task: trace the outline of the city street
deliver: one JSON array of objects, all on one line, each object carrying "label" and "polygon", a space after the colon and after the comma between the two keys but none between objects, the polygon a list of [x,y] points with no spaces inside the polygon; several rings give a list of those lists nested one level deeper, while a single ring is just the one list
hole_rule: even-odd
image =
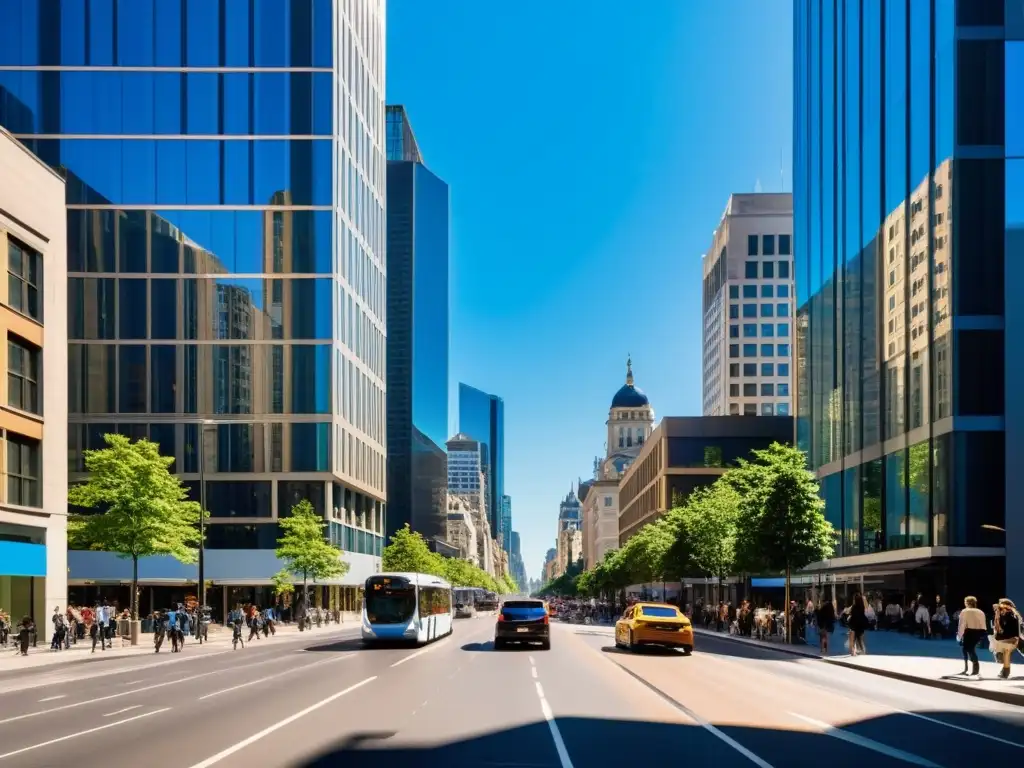
[{"label": "city street", "polygon": [[[537,648],[494,652],[490,617],[458,621],[454,635],[424,648],[363,649],[352,629],[318,632],[286,642],[255,644],[237,652],[218,650],[112,660],[107,664],[0,677],[0,768],[59,765],[71,761],[81,768],[97,768],[140,761],[152,768],[363,765],[528,766],[622,766],[645,754],[690,765],[828,766],[946,766],[1021,759],[1023,716],[1016,708],[702,636],[692,658],[657,650],[634,655],[614,650],[610,629],[555,624],[550,653]],[[25,689],[30,680],[49,683]]]}]

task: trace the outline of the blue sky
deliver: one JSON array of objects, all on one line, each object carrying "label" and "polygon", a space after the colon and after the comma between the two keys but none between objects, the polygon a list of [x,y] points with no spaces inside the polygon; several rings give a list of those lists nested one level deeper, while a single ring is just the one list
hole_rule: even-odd
[{"label": "blue sky", "polygon": [[427,165],[451,187],[451,422],[457,421],[454,393],[460,380],[505,398],[507,491],[513,499],[513,527],[520,532],[528,575],[538,577],[546,549],[553,547],[558,503],[577,479],[591,477],[593,457],[604,452],[605,422],[612,395],[623,384],[627,352],[632,354],[637,384],[648,393],[658,416],[701,414],[701,260],[731,192],[791,190],[792,51],[791,0],[650,0],[628,5],[612,0],[473,2],[466,0],[388,0],[387,100],[405,105]]}]

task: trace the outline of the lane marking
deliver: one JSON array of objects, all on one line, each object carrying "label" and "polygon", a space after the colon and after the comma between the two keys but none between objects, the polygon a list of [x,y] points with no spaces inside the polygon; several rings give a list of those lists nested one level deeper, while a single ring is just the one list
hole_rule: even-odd
[{"label": "lane marking", "polygon": [[296,668],[289,668],[277,673],[207,694],[199,697],[197,701],[202,701],[230,692],[274,679],[285,675],[289,675],[297,673],[325,664],[344,660],[353,656],[353,654],[346,654],[341,656],[316,662]]},{"label": "lane marking", "polygon": [[124,713],[133,710],[137,709],[142,707],[142,705],[133,705],[107,714],[103,715],[103,717],[109,717]]},{"label": "lane marking", "polygon": [[537,679],[538,675],[536,667],[531,667],[532,678]]},{"label": "lane marking", "polygon": [[559,759],[562,768],[573,768],[573,764],[570,757],[559,729],[555,720],[554,714],[546,698],[541,683],[535,683],[536,689],[540,702],[542,711],[549,728]]},{"label": "lane marking", "polygon": [[790,711],[789,715],[821,730],[823,734],[836,738],[842,741],[866,748],[887,756],[926,768],[942,768],[935,763],[911,753],[898,749],[820,721]]},{"label": "lane marking", "polygon": [[534,657],[531,655],[529,655],[528,658],[531,665],[534,665],[535,663]]},{"label": "lane marking", "polygon": [[140,683],[145,681],[143,680],[132,680],[134,681],[130,681],[122,683],[121,684],[122,686],[126,686],[139,684]]},{"label": "lane marking", "polygon": [[289,725],[299,719],[376,680],[377,676],[372,676],[324,699],[284,719],[233,745],[205,760],[192,766],[191,768],[209,768],[229,756],[258,741],[268,735]]},{"label": "lane marking", "polygon": [[48,697],[38,700],[39,704],[40,703],[57,700],[64,698],[66,698],[66,694],[62,695],[57,695]]},{"label": "lane marking", "polygon": [[425,654],[433,650],[438,647],[437,642],[427,647],[417,651],[409,655],[390,665],[392,668]]},{"label": "lane marking", "polygon": [[41,748],[73,739],[141,719],[169,711],[171,707],[160,709],[103,725],[61,737],[57,738],[9,752],[0,755],[1,760]]}]

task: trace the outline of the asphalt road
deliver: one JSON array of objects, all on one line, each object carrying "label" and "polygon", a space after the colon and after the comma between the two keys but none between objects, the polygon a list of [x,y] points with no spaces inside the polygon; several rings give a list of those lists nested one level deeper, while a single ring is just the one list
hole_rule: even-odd
[{"label": "asphalt road", "polygon": [[97,768],[141,763],[148,768],[299,768],[426,765],[550,768],[670,763],[691,766],[822,767],[957,766],[1019,762],[1024,756],[1024,710],[702,636],[691,658],[672,652],[616,652],[609,630],[555,624],[551,650],[493,651],[491,618],[458,621],[453,636],[422,648],[363,649],[352,630],[322,631],[286,642],[258,643],[239,651],[199,651],[193,645],[183,654],[140,657],[0,680],[0,768],[66,766]]}]

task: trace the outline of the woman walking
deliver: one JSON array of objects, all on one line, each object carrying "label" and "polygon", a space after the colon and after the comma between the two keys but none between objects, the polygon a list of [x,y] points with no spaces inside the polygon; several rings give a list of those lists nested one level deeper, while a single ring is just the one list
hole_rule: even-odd
[{"label": "woman walking", "polygon": [[[986,633],[986,618],[984,614],[977,606],[977,597],[969,596],[964,598],[964,608],[960,614],[957,633],[957,639],[961,646],[964,662],[964,667],[962,675],[980,676],[980,666],[976,650],[977,644]],[[968,673],[968,664],[970,660],[972,672]]]},{"label": "woman walking", "polygon": [[830,599],[826,599],[816,611],[816,621],[818,630],[820,646],[822,656],[828,656],[830,634],[834,631],[836,618],[834,606]]},{"label": "woman walking", "polygon": [[866,608],[863,596],[858,592],[853,595],[851,606],[847,622],[849,651],[851,656],[855,656],[859,653],[866,653],[864,641],[864,634],[867,628],[868,622],[866,615]]},{"label": "woman walking", "polygon": [[1019,646],[1021,627],[1021,617],[1013,602],[1007,598],[1002,598],[994,607],[994,636],[993,651],[997,659],[1002,661],[1000,677],[1004,679],[1009,678],[1010,674],[1012,656]]}]

